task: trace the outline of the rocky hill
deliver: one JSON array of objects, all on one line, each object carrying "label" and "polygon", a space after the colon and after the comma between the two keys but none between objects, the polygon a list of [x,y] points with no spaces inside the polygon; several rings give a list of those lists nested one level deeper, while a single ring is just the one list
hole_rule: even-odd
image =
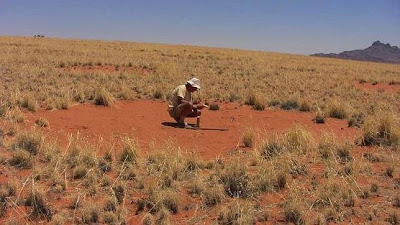
[{"label": "rocky hill", "polygon": [[379,62],[392,63],[396,63],[400,64],[400,48],[396,46],[391,46],[389,43],[385,44],[378,41],[374,41],[371,46],[365,49],[359,50],[345,51],[337,54],[333,53],[326,54],[322,53],[312,54],[311,56],[325,57],[356,60],[367,61]]}]

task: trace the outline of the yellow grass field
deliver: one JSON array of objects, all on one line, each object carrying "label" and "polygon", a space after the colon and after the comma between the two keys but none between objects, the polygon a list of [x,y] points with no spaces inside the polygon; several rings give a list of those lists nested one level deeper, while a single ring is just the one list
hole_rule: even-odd
[{"label": "yellow grass field", "polygon": [[[0,44],[0,224],[96,224],[318,224],[399,224],[400,218],[400,65],[321,58],[299,55],[178,45],[150,44],[125,42],[1,36]],[[228,115],[228,110],[244,110],[249,118],[266,118],[273,115],[299,118],[297,124],[291,124],[289,129],[270,131],[256,127],[257,123],[241,125],[235,151],[218,157],[205,157],[205,153],[219,150],[205,147],[201,153],[171,141],[144,147],[140,138],[133,135],[120,135],[117,140],[106,137],[97,143],[89,137],[81,137],[75,127],[68,137],[59,137],[54,113],[63,110],[64,116],[100,105],[104,105],[94,110],[104,113],[116,106],[121,109],[135,103],[155,105],[164,112],[170,91],[194,76],[201,80],[202,90],[194,95],[205,102],[221,106],[218,116]],[[328,123],[332,132],[324,132],[315,124],[320,120]],[[167,127],[167,131],[176,135],[186,135],[180,130]],[[210,141],[218,142],[218,136],[223,134],[215,133]],[[342,128],[333,124],[346,124]]]}]

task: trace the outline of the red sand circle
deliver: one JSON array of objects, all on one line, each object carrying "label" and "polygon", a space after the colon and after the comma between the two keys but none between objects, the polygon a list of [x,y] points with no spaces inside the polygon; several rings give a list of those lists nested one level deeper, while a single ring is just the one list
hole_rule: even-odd
[{"label": "red sand circle", "polygon": [[374,91],[379,91],[391,93],[395,93],[399,91],[400,91],[400,85],[398,84],[390,84],[376,83],[378,84],[364,83],[357,82],[355,83],[356,87],[357,87],[367,92]]},{"label": "red sand circle", "polygon": [[[166,102],[147,100],[138,100],[134,101],[118,101],[112,107],[97,106],[90,104],[75,105],[68,110],[56,110],[52,111],[40,110],[34,113],[27,113],[28,124],[32,124],[40,117],[46,118],[51,126],[41,129],[51,137],[57,138],[63,143],[67,142],[69,136],[79,132],[81,136],[88,137],[90,141],[97,142],[101,139],[105,141],[114,141],[122,136],[129,136],[137,139],[144,150],[148,150],[153,145],[161,145],[167,142],[180,146],[188,150],[198,152],[203,158],[208,159],[227,156],[241,145],[241,138],[245,129],[252,128],[257,130],[263,135],[270,135],[283,132],[296,126],[304,127],[312,132],[314,138],[318,139],[324,132],[333,133],[340,139],[348,139],[352,140],[361,133],[357,128],[348,128],[347,121],[328,118],[325,124],[317,124],[312,121],[315,113],[309,113],[293,111],[271,110],[257,111],[248,106],[241,106],[236,103],[222,103],[218,111],[203,110],[201,122],[202,128],[227,128],[229,131],[203,130],[190,130],[171,127],[161,124],[167,122],[175,122],[168,115]],[[196,123],[196,118],[189,118],[188,123]]]}]

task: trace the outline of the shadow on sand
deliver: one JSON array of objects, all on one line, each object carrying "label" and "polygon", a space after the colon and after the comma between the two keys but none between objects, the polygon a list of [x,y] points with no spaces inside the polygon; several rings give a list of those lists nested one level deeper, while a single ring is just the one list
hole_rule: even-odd
[{"label": "shadow on sand", "polygon": [[[160,123],[164,126],[167,126],[177,128],[184,129],[186,128],[181,128],[177,125],[179,124],[175,122],[164,122]],[[228,129],[220,128],[192,128],[195,130],[206,130],[223,131],[228,131]],[[189,125],[194,127],[197,125],[195,124],[189,124]]]}]

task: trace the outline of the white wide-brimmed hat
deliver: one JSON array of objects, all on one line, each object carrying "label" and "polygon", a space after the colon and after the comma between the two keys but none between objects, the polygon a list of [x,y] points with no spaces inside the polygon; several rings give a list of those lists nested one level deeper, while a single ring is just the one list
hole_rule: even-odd
[{"label": "white wide-brimmed hat", "polygon": [[187,83],[188,83],[193,87],[194,87],[198,89],[200,89],[200,80],[194,77],[187,81]]}]

